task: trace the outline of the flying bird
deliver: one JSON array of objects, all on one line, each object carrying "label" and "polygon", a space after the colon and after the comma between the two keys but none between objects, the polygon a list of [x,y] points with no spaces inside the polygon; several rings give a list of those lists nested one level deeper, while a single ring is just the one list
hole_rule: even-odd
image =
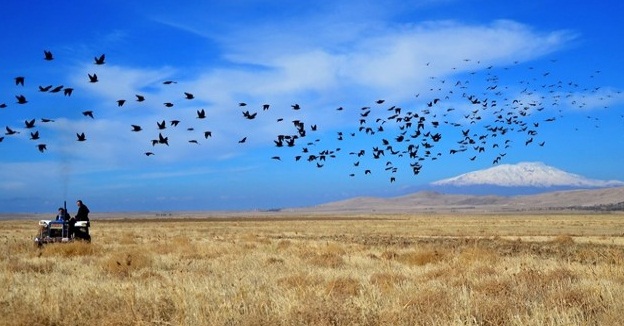
[{"label": "flying bird", "polygon": [[98,79],[97,74],[94,73],[93,75],[89,74],[88,73],[89,81],[90,83],[94,83],[98,82]]},{"label": "flying bird", "polygon": [[6,131],[5,135],[12,135],[20,133],[16,131],[11,129],[11,128],[7,126],[5,127]]},{"label": "flying bird", "polygon": [[206,118],[205,110],[203,109],[199,110],[197,110],[197,117],[198,119],[202,119]]},{"label": "flying bird", "polygon": [[239,143],[245,143],[247,138],[248,137],[243,137],[242,139],[237,142]]},{"label": "flying bird", "polygon": [[150,156],[155,154],[152,152],[145,152],[144,154],[149,157]]},{"label": "flying bird", "polygon": [[52,52],[47,50],[44,50],[44,60],[49,61],[53,60],[54,59],[53,56]]},{"label": "flying bird", "polygon": [[39,135],[39,131],[34,131],[36,132],[31,132],[30,135],[31,135],[30,140],[38,140],[40,138]]},{"label": "flying bird", "polygon": [[120,107],[122,107],[126,101],[125,99],[121,99],[116,101],[117,102],[117,106]]},{"label": "flying bird", "polygon": [[35,119],[33,119],[29,121],[27,120],[24,121],[26,128],[34,128],[35,124]]},{"label": "flying bird", "polygon": [[170,102],[166,102],[165,101],[164,106],[169,108],[174,106],[174,104]]},{"label": "flying bird", "polygon": [[42,86],[38,86],[40,92],[45,92],[49,91],[52,87],[52,85],[49,85],[44,87]]},{"label": "flying bird", "polygon": [[62,91],[64,92],[64,96],[71,96],[72,93],[74,89],[72,88],[66,88]]},{"label": "flying bird", "polygon": [[64,86],[62,85],[61,85],[54,87],[51,91],[50,89],[50,93],[56,93],[60,92],[63,88]]},{"label": "flying bird", "polygon": [[93,111],[89,110],[87,111],[83,111],[82,114],[87,117],[91,117],[92,119],[94,118],[93,113]]},{"label": "flying bird", "polygon": [[77,141],[82,142],[82,141],[86,141],[86,137],[84,132],[83,132],[79,134],[77,133],[76,132],[77,140]]},{"label": "flying bird", "polygon": [[142,95],[139,95],[137,94],[135,95],[137,99],[135,100],[139,102],[143,102],[145,99],[146,98]]},{"label": "flying bird", "polygon": [[14,78],[16,86],[17,85],[19,85],[24,86],[25,78],[26,77],[20,76]]},{"label": "flying bird", "polygon": [[47,148],[46,144],[38,144],[37,146],[38,150],[42,153],[46,150],[47,150]]},{"label": "flying bird", "polygon": [[164,119],[162,122],[158,122],[157,120],[157,126],[159,130],[167,129],[166,128],[166,123]]},{"label": "flying bird", "polygon": [[96,62],[93,62],[97,65],[103,65],[105,62],[105,54],[103,54],[98,57],[94,57],[94,61]]},{"label": "flying bird", "polygon": [[185,96],[185,98],[191,100],[189,99],[194,99],[194,95],[192,93],[184,92]]},{"label": "flying bird", "polygon": [[134,132],[138,132],[142,130],[142,127],[138,125],[131,125],[133,129],[131,130]]},{"label": "flying bird", "polygon": [[17,95],[16,97],[18,105],[19,104],[25,104],[29,101],[27,101],[25,96],[23,95]]}]

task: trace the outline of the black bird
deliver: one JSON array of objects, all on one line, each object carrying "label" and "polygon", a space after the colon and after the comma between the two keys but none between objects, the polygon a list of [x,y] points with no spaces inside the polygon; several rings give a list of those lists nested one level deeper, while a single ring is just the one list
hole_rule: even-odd
[{"label": "black bird", "polygon": [[94,61],[96,62],[93,62],[97,65],[101,65],[105,63],[105,54],[103,54],[98,57],[94,57]]},{"label": "black bird", "polygon": [[31,132],[30,135],[31,135],[30,140],[37,140],[41,137],[39,137],[39,132],[37,131],[33,132]]},{"label": "black bird", "polygon": [[206,118],[205,110],[203,109],[199,110],[197,110],[197,117],[198,119],[202,119]]},{"label": "black bird", "polygon": [[169,146],[168,141],[168,137],[164,137],[160,132],[159,134],[159,138],[157,142],[161,144],[165,144],[165,145]]},{"label": "black bird", "polygon": [[300,105],[298,104],[294,104],[290,106],[294,109],[292,110],[300,110]]},{"label": "black bird", "polygon": [[141,102],[142,102],[146,99],[145,98],[143,95],[139,95],[137,94],[135,95],[137,99],[136,101]]},{"label": "black bird", "polygon": [[174,104],[170,102],[166,102],[165,101],[164,106],[169,108],[174,106]]},{"label": "black bird", "polygon": [[190,140],[187,142],[192,143],[199,144],[197,140]]},{"label": "black bird", "polygon": [[149,157],[150,156],[155,154],[152,152],[145,152],[144,154]]},{"label": "black bird", "polygon": [[157,122],[158,129],[161,130],[166,129],[166,123],[164,119],[162,122]]},{"label": "black bird", "polygon": [[77,133],[76,136],[77,134],[77,141],[80,141],[81,142],[86,140],[86,136],[85,136],[84,132],[80,134]]},{"label": "black bird", "polygon": [[35,119],[33,119],[29,121],[27,120],[24,121],[26,128],[34,128],[35,124]]},{"label": "black bird", "polygon": [[19,133],[19,132],[13,130],[9,127],[7,126],[5,127],[6,131],[5,135],[13,135]]},{"label": "black bird", "polygon": [[245,143],[247,138],[248,137],[243,137],[242,139],[237,142],[239,143]]},{"label": "black bird", "polygon": [[62,85],[61,85],[54,87],[51,91],[50,89],[50,93],[56,93],[60,92],[63,88],[64,86]]},{"label": "black bird", "polygon": [[185,96],[185,98],[191,100],[189,99],[194,99],[194,95],[190,93],[186,92],[184,92]]},{"label": "black bird", "polygon": [[212,137],[212,132],[210,131],[206,131],[204,132],[204,136],[207,140],[207,138]]},{"label": "black bird", "polygon": [[83,111],[82,113],[84,116],[94,118],[93,113],[94,112],[89,110],[87,111]]},{"label": "black bird", "polygon": [[263,106],[263,110],[269,110],[270,105],[268,104],[264,104]]},{"label": "black bird", "polygon": [[141,126],[137,125],[131,125],[133,129],[132,130],[133,132],[137,132],[142,130]]},{"label": "black bird", "polygon": [[177,83],[177,82],[169,80],[165,81],[164,80],[163,84],[168,85],[172,84]]},{"label": "black bird", "polygon": [[25,97],[24,95],[17,95],[16,97],[18,105],[19,104],[26,104],[28,102]]},{"label": "black bird", "polygon": [[88,73],[89,81],[89,82],[94,83],[98,82],[98,79],[97,74],[94,73],[93,75],[89,74]]},{"label": "black bird", "polygon": [[18,85],[24,86],[25,77],[21,76],[17,76],[19,77],[15,77],[15,84]]},{"label": "black bird", "polygon": [[65,96],[71,96],[72,93],[74,89],[72,88],[65,88],[63,91]]},{"label": "black bird", "polygon": [[126,100],[125,99],[121,99],[116,101],[117,102],[117,106],[120,107],[121,107],[125,104]]},{"label": "black bird", "polygon": [[179,126],[177,125],[181,122],[178,120],[171,120],[170,123],[170,125],[176,127],[174,126]]},{"label": "black bird", "polygon": [[49,91],[52,87],[52,85],[49,85],[44,87],[42,86],[38,86],[40,92],[45,92]]},{"label": "black bird", "polygon": [[47,150],[47,148],[46,144],[38,144],[37,146],[38,150],[42,153],[46,150]]},{"label": "black bird", "polygon": [[46,123],[50,122],[54,122],[54,120],[45,118],[41,118],[41,122]]},{"label": "black bird", "polygon": [[54,59],[53,56],[52,52],[47,50],[44,50],[44,60],[50,61]]},{"label": "black bird", "polygon": [[1,103],[0,106],[0,108],[6,108],[7,107],[6,103]]},{"label": "black bird", "polygon": [[248,105],[244,102],[240,102],[238,105],[241,107]]}]

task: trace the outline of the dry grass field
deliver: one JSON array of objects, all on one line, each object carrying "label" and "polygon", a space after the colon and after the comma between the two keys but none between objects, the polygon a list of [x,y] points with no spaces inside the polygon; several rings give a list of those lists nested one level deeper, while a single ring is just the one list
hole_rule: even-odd
[{"label": "dry grass field", "polygon": [[0,221],[0,242],[4,249],[0,255],[0,324],[5,325],[620,325],[624,308],[624,214],[496,215],[457,215],[441,214],[419,215],[266,215],[258,214],[244,218],[205,218],[189,216],[165,219],[94,219],[92,225],[93,243],[52,244],[40,249],[34,247],[32,239],[37,227],[36,220]]}]

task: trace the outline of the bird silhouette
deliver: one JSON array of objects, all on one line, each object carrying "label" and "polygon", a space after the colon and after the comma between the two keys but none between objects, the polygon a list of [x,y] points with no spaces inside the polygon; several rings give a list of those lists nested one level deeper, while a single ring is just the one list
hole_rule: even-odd
[{"label": "bird silhouette", "polygon": [[156,155],[152,152],[145,152],[144,154],[149,157],[149,156]]},{"label": "bird silhouette", "polygon": [[164,137],[160,132],[159,134],[159,138],[157,142],[160,144],[164,144],[168,146],[169,146],[168,139],[168,137]]},{"label": "bird silhouette", "polygon": [[40,92],[48,92],[53,86],[51,85],[49,85],[44,87],[42,86],[38,86]]},{"label": "bird silhouette", "polygon": [[212,137],[212,132],[210,131],[206,131],[204,132],[204,136],[207,140],[207,138]]},{"label": "bird silhouette", "polygon": [[18,105],[19,104],[26,104],[28,102],[25,96],[23,95],[17,95],[16,97]]},{"label": "bird silhouette", "polygon": [[19,132],[14,130],[7,126],[5,127],[6,131],[5,135],[10,135],[19,134]]},{"label": "bird silhouette", "polygon": [[27,129],[34,128],[35,126],[35,119],[30,119],[32,120],[26,120],[24,121],[25,125],[25,126]]},{"label": "bird silhouette", "polygon": [[179,126],[177,125],[181,122],[178,120],[171,120],[170,123],[170,125],[174,127]]},{"label": "bird silhouette", "polygon": [[83,132],[79,134],[77,133],[76,132],[77,140],[77,141],[81,142],[86,141],[86,137],[84,132]]},{"label": "bird silhouette", "polygon": [[56,93],[60,92],[63,88],[65,86],[61,85],[58,85],[60,86],[57,86],[50,90],[50,93]]},{"label": "bird silhouette", "polygon": [[37,146],[38,150],[42,153],[46,150],[47,150],[47,148],[46,144],[38,144]]},{"label": "bird silhouette", "polygon": [[20,76],[14,78],[15,82],[15,85],[19,85],[24,86],[25,78],[26,77]]},{"label": "bird silhouette", "polygon": [[247,137],[244,137],[237,142],[239,143],[245,143],[247,139]]},{"label": "bird silhouette", "polygon": [[98,82],[98,79],[97,74],[94,73],[93,75],[89,74],[88,73],[89,81],[90,83],[94,83]]},{"label": "bird silhouette", "polygon": [[165,120],[162,120],[162,122],[157,122],[157,126],[159,130],[167,129],[166,128],[166,124]]},{"label": "bird silhouette", "polygon": [[205,110],[203,109],[199,110],[197,110],[197,117],[198,119],[202,119],[206,118]]},{"label": "bird silhouette", "polygon": [[94,61],[96,62],[93,62],[97,65],[101,65],[105,64],[105,54],[103,54],[98,57],[94,57]]},{"label": "bird silhouette", "polygon": [[125,99],[121,99],[116,101],[117,102],[117,106],[120,107],[121,107],[125,104],[126,100]]},{"label": "bird silhouette", "polygon": [[71,96],[74,89],[72,88],[66,88],[63,90],[64,96]]},{"label": "bird silhouette", "polygon": [[137,94],[135,95],[137,99],[136,100],[137,102],[141,102],[145,101],[145,97],[142,95]]},{"label": "bird silhouette", "polygon": [[142,127],[138,125],[131,125],[133,129],[131,130],[134,132],[138,132],[142,130]]},{"label": "bird silhouette", "polygon": [[87,117],[89,117],[93,119],[94,118],[93,111],[89,110],[85,111],[83,111],[82,114]]},{"label": "bird silhouette", "polygon": [[47,50],[44,50],[44,60],[49,61],[53,60],[54,59],[53,56],[52,52]]},{"label": "bird silhouette", "polygon": [[184,92],[185,98],[191,100],[189,99],[194,99],[194,95],[193,94],[188,92]]},{"label": "bird silhouette", "polygon": [[30,135],[31,135],[30,140],[38,140],[40,138],[39,135],[39,131],[34,131],[36,132],[31,132]]}]

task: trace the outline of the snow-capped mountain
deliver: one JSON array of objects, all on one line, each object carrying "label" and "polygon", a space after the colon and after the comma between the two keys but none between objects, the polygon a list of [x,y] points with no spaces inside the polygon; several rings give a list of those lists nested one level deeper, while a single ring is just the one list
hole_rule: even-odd
[{"label": "snow-capped mountain", "polygon": [[597,188],[623,186],[624,182],[615,180],[601,180],[591,179],[575,174],[566,172],[539,162],[524,162],[515,164],[504,164],[482,170],[471,172],[454,177],[437,181],[430,184],[433,186],[452,186],[456,187],[473,186],[519,187],[556,188]]}]

